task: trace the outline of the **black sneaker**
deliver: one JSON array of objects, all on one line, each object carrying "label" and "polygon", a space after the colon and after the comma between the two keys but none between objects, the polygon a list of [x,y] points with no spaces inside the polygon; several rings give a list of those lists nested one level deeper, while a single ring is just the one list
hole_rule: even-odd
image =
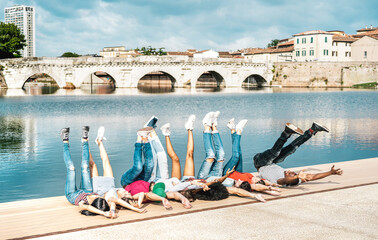
[{"label": "black sneaker", "polygon": [[324,131],[328,133],[329,131],[330,130],[326,127],[319,124],[320,123],[313,122],[311,129],[314,130],[315,133],[320,131]]},{"label": "black sneaker", "polygon": [[62,128],[60,134],[61,139],[64,141],[68,141],[69,139],[69,132],[70,128]]},{"label": "black sneaker", "polygon": [[157,127],[156,124],[158,120],[159,119],[155,116],[152,116],[146,123],[144,126],[145,127],[153,127],[155,129]]},{"label": "black sneaker", "polygon": [[89,131],[90,127],[88,126],[83,126],[82,129],[82,139],[88,139],[89,133]]},{"label": "black sneaker", "polygon": [[290,123],[286,123],[285,129],[284,131],[289,134],[296,134],[303,135],[304,131],[303,133],[303,130]]}]

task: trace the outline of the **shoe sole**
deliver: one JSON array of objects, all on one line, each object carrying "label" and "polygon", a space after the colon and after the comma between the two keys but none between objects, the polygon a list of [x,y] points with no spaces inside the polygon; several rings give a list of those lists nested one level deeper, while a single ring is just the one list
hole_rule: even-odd
[{"label": "shoe sole", "polygon": [[303,130],[290,123],[286,123],[286,127],[295,133],[300,134],[298,135],[302,135],[304,134]]},{"label": "shoe sole", "polygon": [[312,122],[315,124],[319,127],[323,129],[322,130],[328,133],[329,131],[330,130],[326,127],[316,122]]},{"label": "shoe sole", "polygon": [[156,119],[156,121],[154,125],[156,125],[156,123],[158,120],[159,119],[155,116],[152,116],[146,123],[144,126],[145,127],[149,127],[148,124],[154,119]]}]

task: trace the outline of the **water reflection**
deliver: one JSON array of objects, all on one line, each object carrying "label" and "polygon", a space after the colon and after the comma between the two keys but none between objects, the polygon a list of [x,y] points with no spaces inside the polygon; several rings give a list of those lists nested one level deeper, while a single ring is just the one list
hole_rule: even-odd
[{"label": "water reflection", "polygon": [[114,85],[106,84],[98,84],[94,85],[81,85],[80,89],[83,93],[88,94],[111,94],[115,92],[115,88]]},{"label": "water reflection", "polygon": [[59,86],[57,85],[41,85],[43,86],[37,85],[25,85],[23,89],[25,91],[26,95],[41,95],[52,94],[56,93],[59,88]]}]

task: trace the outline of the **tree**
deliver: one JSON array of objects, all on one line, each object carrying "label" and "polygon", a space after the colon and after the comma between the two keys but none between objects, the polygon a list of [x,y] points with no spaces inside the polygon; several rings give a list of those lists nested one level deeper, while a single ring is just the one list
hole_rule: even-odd
[{"label": "tree", "polygon": [[142,47],[140,50],[138,49],[139,52],[144,55],[157,55],[161,56],[163,55],[167,55],[167,52],[163,51],[164,47],[159,48],[158,52],[157,50],[156,52],[156,48],[151,48],[153,47],[149,46],[146,48],[147,47]]},{"label": "tree", "polygon": [[11,23],[6,24],[2,22],[0,22],[0,59],[4,58],[8,58],[21,57],[20,50],[21,50],[26,46],[27,46],[26,42],[25,37],[21,32],[20,30],[15,24]]},{"label": "tree", "polygon": [[271,42],[267,45],[268,49],[270,47],[274,47],[278,45],[279,39],[275,39],[271,40]]},{"label": "tree", "polygon": [[78,57],[81,55],[71,52],[66,52],[62,54],[61,57]]}]

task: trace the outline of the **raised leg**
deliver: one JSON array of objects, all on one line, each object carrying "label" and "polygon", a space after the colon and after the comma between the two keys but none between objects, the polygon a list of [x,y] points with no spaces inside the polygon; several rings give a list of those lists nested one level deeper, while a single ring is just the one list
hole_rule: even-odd
[{"label": "raised leg", "polygon": [[223,169],[223,175],[225,175],[228,169],[232,170],[235,166],[236,171],[241,172],[242,172],[242,158],[241,149],[240,145],[241,135],[238,134],[237,135],[235,131],[231,136],[232,136],[232,155],[231,157]]},{"label": "raised leg", "polygon": [[287,157],[295,152],[299,146],[300,146],[311,138],[313,134],[308,130],[304,132],[304,134],[298,137],[294,140],[288,145],[282,149],[278,157],[273,160],[273,163],[279,163],[284,161],[286,157]]},{"label": "raised leg", "polygon": [[274,160],[278,157],[280,153],[282,148],[290,136],[291,135],[284,132],[282,132],[280,137],[277,140],[272,148],[265,151],[261,153],[256,154],[254,157],[254,164],[256,168],[257,169],[263,166],[272,164]]},{"label": "raised leg", "polygon": [[96,164],[93,159],[91,152],[89,150],[90,162],[89,161],[90,174],[91,178],[99,176],[98,171],[97,165]]},{"label": "raised leg", "polygon": [[[181,168],[179,158],[175,152],[172,145],[170,138],[170,136],[169,135],[165,137],[166,141],[166,144],[167,152],[172,161],[172,169],[171,176],[172,178],[175,177],[179,179],[181,179]],[[192,176],[194,176],[193,174]],[[193,171],[194,173],[194,170]]]},{"label": "raised leg", "polygon": [[109,159],[108,155],[102,141],[100,140],[98,140],[97,143],[99,148],[100,154],[102,160],[103,168],[103,176],[108,177],[113,177],[113,173],[111,165]]},{"label": "raised leg", "polygon": [[92,185],[90,177],[89,164],[89,148],[88,139],[84,140],[83,138],[82,143],[82,154],[81,173],[81,189],[91,192],[93,191]]},{"label": "raised leg", "polygon": [[67,198],[70,194],[75,192],[77,190],[76,186],[75,175],[75,168],[72,160],[71,157],[69,149],[69,144],[68,142],[64,142],[63,146],[64,148],[63,149],[64,161],[67,169],[67,173],[65,189],[65,194]]},{"label": "raised leg", "polygon": [[134,158],[134,162],[132,168],[127,171],[122,175],[121,180],[121,185],[124,187],[135,181],[135,179],[139,176],[143,169],[142,156],[142,148],[144,144],[144,143],[137,142],[136,144],[135,142]]},{"label": "raised leg", "polygon": [[210,130],[209,126],[205,126],[205,130],[203,134],[203,140],[206,153],[206,157],[202,164],[198,173],[198,174],[197,178],[202,179],[206,179],[209,175],[212,166],[216,156],[215,155],[215,151],[212,142],[211,130]]},{"label": "raised leg", "polygon": [[188,132],[188,139],[187,148],[187,152],[186,156],[184,169],[183,176],[194,176],[195,172],[194,159],[194,142],[192,130],[189,129]]},{"label": "raised leg", "polygon": [[[150,181],[154,181],[156,178],[161,179],[167,179],[169,178],[168,167],[168,162],[167,155],[155,131],[153,131],[152,133],[151,131],[151,136],[150,141],[151,147],[153,154],[154,163],[154,167],[152,172]],[[159,171],[156,170],[159,169]]]},{"label": "raised leg", "polygon": [[148,141],[143,147],[143,151],[144,159],[145,159],[142,171],[138,177],[136,178],[139,180],[149,181],[150,178],[154,167],[153,156],[151,148],[151,145]]},{"label": "raised leg", "polygon": [[212,167],[210,171],[209,176],[214,176],[221,177],[223,172],[224,158],[225,154],[222,141],[219,133],[214,124],[213,127],[212,137],[214,145],[215,151],[216,160]]}]

